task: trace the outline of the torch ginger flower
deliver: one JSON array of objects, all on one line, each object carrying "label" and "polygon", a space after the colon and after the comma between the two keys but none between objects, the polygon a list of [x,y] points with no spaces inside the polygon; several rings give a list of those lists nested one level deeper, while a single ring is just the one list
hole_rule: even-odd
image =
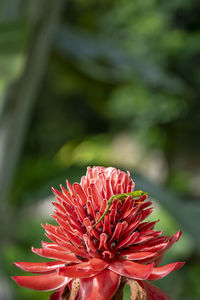
[{"label": "torch ginger flower", "polygon": [[[134,293],[142,295],[140,299],[153,300],[170,300],[169,296],[155,286],[148,282],[162,278],[181,267],[184,263],[177,262],[162,266],[158,266],[162,259],[163,255],[181,236],[180,230],[171,237],[162,235],[162,231],[157,231],[153,229],[157,221],[148,223],[144,221],[152,212],[151,201],[146,201],[147,195],[136,197],[126,194],[122,200],[117,199],[118,194],[130,193],[134,191],[135,185],[128,172],[126,173],[111,167],[89,167],[85,176],[81,177],[81,182],[72,185],[67,181],[68,190],[61,186],[61,192],[53,188],[52,189],[58,201],[53,203],[55,207],[53,218],[57,221],[58,226],[46,224],[42,226],[46,229],[46,236],[53,242],[42,242],[42,249],[31,248],[33,252],[40,256],[56,260],[42,263],[18,262],[13,264],[25,271],[37,274],[39,276],[18,276],[12,277],[19,285],[26,288],[44,291],[55,291],[50,297],[51,300],[69,299],[74,300],[110,300],[125,282],[129,284],[131,288],[132,299],[139,299]],[[108,207],[108,203],[112,196],[113,200],[107,212],[101,220],[100,219]]]}]

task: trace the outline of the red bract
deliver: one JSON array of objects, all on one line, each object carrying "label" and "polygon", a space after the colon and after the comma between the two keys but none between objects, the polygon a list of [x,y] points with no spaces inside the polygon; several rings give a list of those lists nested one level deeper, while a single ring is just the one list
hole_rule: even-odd
[{"label": "red bract", "polygon": [[54,203],[55,208],[53,218],[57,221],[58,226],[46,224],[42,226],[46,229],[46,236],[53,242],[42,242],[42,249],[32,248],[32,251],[40,256],[57,260],[52,262],[38,263],[18,262],[13,264],[25,271],[40,274],[36,276],[16,276],[12,278],[21,286],[32,289],[46,291],[54,291],[50,298],[52,300],[60,300],[64,291],[71,290],[70,300],[107,300],[111,299],[118,289],[122,278],[134,279],[146,292],[147,300],[169,300],[168,296],[158,288],[150,284],[145,280],[156,280],[163,277],[182,266],[182,261],[158,267],[164,253],[180,238],[181,232],[177,232],[173,237],[162,236],[162,231],[153,230],[156,222],[144,222],[145,218],[152,214],[151,201],[146,201],[147,196],[143,196],[136,200],[130,195],[122,201],[115,199],[112,203],[108,212],[98,225],[94,226],[104,212],[110,197],[114,195],[133,192],[135,185],[129,174],[113,168],[94,167],[87,169],[86,176],[81,177],[81,183],[76,183],[72,185],[67,181],[67,190],[61,185],[61,191],[52,189],[58,201]]}]

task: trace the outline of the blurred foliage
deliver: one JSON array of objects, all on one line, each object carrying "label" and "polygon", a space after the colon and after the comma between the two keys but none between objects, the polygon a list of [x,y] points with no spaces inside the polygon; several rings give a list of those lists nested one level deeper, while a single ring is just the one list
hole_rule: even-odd
[{"label": "blurred foliage", "polygon": [[[47,299],[48,294],[18,288],[8,277],[22,272],[11,266],[12,260],[36,261],[43,260],[30,252],[31,245],[38,246],[43,236],[43,231],[40,227],[41,221],[50,221],[43,204],[50,195],[50,185],[58,186],[68,178],[71,182],[79,181],[87,165],[112,165],[131,170],[137,186],[149,191],[155,202],[156,209],[153,217],[162,221],[157,225],[167,233],[172,234],[181,227],[184,231],[182,240],[166,255],[165,262],[180,260],[186,260],[187,264],[183,269],[170,275],[156,284],[171,295],[171,299],[196,300],[200,298],[198,280],[200,273],[199,213],[200,179],[199,163],[200,139],[200,72],[198,67],[200,54],[200,5],[198,0],[150,1],[109,0],[97,1],[69,0],[64,2],[60,23],[50,46],[51,50],[47,68],[37,87],[35,105],[32,109],[24,138],[21,155],[18,159],[11,190],[5,202],[7,209],[7,223],[2,219],[1,232],[1,278],[7,282],[12,294],[0,288],[0,297],[6,300]],[[7,91],[13,89],[12,84],[23,79],[24,70],[31,58],[31,42],[35,32],[41,28],[43,20],[40,20],[46,0],[7,0],[0,3],[0,113],[6,104]],[[128,299],[128,287],[124,293],[124,299]],[[4,133],[0,131],[0,143]]]}]

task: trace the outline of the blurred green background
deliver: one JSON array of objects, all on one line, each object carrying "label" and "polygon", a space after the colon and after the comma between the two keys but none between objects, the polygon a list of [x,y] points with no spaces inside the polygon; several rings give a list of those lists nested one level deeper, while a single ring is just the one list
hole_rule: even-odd
[{"label": "blurred green background", "polygon": [[[198,0],[149,1],[135,0],[104,0],[100,1],[84,0],[0,0],[0,205],[1,215],[0,237],[1,262],[0,273],[0,299],[9,300],[48,300],[48,293],[37,292],[20,288],[10,279],[10,275],[20,275],[25,274],[11,265],[13,261],[38,261],[42,260],[30,251],[30,246],[40,247],[40,241],[46,238],[40,224],[50,220],[52,195],[50,191],[50,186],[59,187],[60,183],[64,184],[67,177],[71,182],[78,181],[85,172],[87,165],[97,165],[114,166],[131,171],[137,187],[148,191],[155,202],[155,211],[152,218],[161,220],[156,227],[165,230],[166,234],[173,234],[180,228],[184,232],[181,240],[166,255],[164,263],[184,260],[188,262],[182,269],[155,283],[176,300],[200,300],[200,202],[200,100],[200,4]],[[128,300],[128,288],[123,298]]]}]

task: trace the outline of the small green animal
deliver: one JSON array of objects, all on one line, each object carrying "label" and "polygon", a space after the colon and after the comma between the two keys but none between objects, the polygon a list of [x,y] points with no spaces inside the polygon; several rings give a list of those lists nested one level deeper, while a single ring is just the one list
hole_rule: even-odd
[{"label": "small green animal", "polygon": [[[111,197],[110,198],[104,212],[100,218],[92,227],[95,227],[105,216],[109,210],[110,207],[114,199],[117,199],[118,201],[122,201],[126,199],[128,196],[132,196],[134,198],[139,198],[143,196],[148,195],[148,193],[142,191],[142,190],[139,190],[128,193],[118,194],[114,195]],[[82,243],[81,241],[80,245],[78,245],[74,251],[67,252],[67,254],[74,253],[81,247]]]},{"label": "small green animal", "polygon": [[142,190],[138,190],[128,193],[118,194],[114,195],[111,197],[110,198],[104,212],[97,222],[91,227],[95,227],[105,216],[109,210],[110,207],[114,199],[117,199],[118,201],[122,201],[126,199],[128,196],[132,196],[133,198],[137,197],[141,197],[145,195],[148,195],[148,193],[144,192]]}]

